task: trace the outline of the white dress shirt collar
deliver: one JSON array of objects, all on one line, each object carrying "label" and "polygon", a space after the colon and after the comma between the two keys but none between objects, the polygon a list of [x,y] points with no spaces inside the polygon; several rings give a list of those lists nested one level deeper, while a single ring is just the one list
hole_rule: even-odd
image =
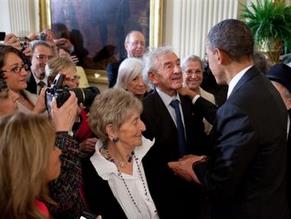
[{"label": "white dress shirt collar", "polygon": [[243,69],[232,78],[228,86],[228,87],[227,97],[228,99],[231,94],[234,88],[239,81],[243,76],[253,65],[251,65]]}]

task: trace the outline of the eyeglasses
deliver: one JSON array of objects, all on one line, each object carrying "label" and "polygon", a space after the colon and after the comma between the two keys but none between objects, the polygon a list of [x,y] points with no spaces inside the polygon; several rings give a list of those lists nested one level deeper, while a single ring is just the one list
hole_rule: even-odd
[{"label": "eyeglasses", "polygon": [[66,77],[65,75],[65,80],[67,81],[76,82],[74,81],[79,81],[80,80],[80,76],[76,75],[75,74],[73,78]]},{"label": "eyeglasses", "polygon": [[53,59],[53,56],[41,55],[36,55],[35,57],[39,60],[43,61],[46,60],[46,61],[51,59],[52,57]]},{"label": "eyeglasses", "polygon": [[26,72],[27,71],[30,69],[28,64],[21,64],[23,65],[19,66],[18,65],[14,67],[10,70],[4,70],[0,71],[0,73],[11,72],[15,73],[16,74],[21,72],[23,68]]}]

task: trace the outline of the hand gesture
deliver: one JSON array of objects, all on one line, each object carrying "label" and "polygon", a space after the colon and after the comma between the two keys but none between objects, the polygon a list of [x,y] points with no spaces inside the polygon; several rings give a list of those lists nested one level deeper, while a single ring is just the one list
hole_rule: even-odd
[{"label": "hand gesture", "polygon": [[95,149],[95,145],[98,139],[96,138],[87,138],[87,139],[83,141],[80,145],[81,150],[85,152],[89,152],[89,153],[94,151]]},{"label": "hand gesture", "polygon": [[46,110],[45,101],[45,93],[46,89],[44,86],[41,90],[39,95],[35,104],[35,106],[33,110],[34,113],[42,113]]},{"label": "hand gesture", "polygon": [[69,131],[71,130],[76,118],[78,109],[77,99],[74,93],[70,91],[70,96],[62,106],[58,108],[55,100],[52,101],[51,116],[56,129],[56,131]]},{"label": "hand gesture", "polygon": [[203,161],[205,160],[205,156],[190,155],[186,155],[177,161],[173,162],[169,162],[168,165],[174,172],[176,174],[180,176],[188,181],[194,181],[197,183],[201,184],[199,180],[194,172],[192,168],[193,163],[199,161]]},{"label": "hand gesture", "polygon": [[20,42],[18,38],[17,38],[15,34],[11,33],[6,35],[4,40],[4,44],[7,45],[11,46],[17,49],[20,49]]}]

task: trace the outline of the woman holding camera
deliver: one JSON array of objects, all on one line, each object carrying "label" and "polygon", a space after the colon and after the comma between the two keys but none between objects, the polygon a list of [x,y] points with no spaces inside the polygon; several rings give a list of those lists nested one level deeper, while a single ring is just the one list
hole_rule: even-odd
[{"label": "woman holding camera", "polygon": [[4,77],[9,88],[10,89],[15,92],[19,95],[17,102],[18,111],[29,113],[33,112],[34,113],[41,113],[45,111],[45,107],[44,90],[41,92],[40,96],[33,94],[26,90],[27,86],[27,77],[29,74],[29,66],[25,63],[25,59],[23,54],[18,50],[12,46],[0,45],[0,72]]}]

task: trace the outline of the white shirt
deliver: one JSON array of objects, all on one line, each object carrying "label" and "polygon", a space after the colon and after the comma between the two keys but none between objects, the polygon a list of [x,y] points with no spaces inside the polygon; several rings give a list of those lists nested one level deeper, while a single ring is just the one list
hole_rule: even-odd
[{"label": "white shirt", "polygon": [[159,89],[160,88],[156,88],[157,93],[158,93],[166,107],[172,118],[177,128],[176,120],[176,116],[175,109],[170,105],[171,101],[176,99],[179,100],[180,104],[179,105],[180,113],[182,118],[182,122],[185,130],[185,125],[184,120],[183,113],[181,105],[181,101],[179,96],[177,93],[176,96],[172,97],[167,94]]},{"label": "white shirt", "polygon": [[133,159],[133,174],[129,175],[124,173],[122,175],[129,189],[132,196],[141,212],[140,214],[130,197],[124,183],[119,175],[116,165],[106,159],[100,154],[99,149],[103,146],[101,141],[97,141],[95,148],[96,149],[94,155],[90,159],[90,160],[99,176],[104,180],[108,181],[108,183],[113,194],[122,208],[128,219],[141,219],[145,218],[154,219],[159,219],[156,208],[149,191],[143,167],[141,160],[155,142],[142,137],[142,145],[135,148],[135,157],[138,158],[137,162],[140,169],[145,186],[147,191],[147,195],[145,195],[145,191],[143,183],[140,176],[136,162]]},{"label": "white shirt", "polygon": [[47,77],[45,76],[43,80],[40,80],[33,75],[34,78],[36,82],[37,88],[37,95],[40,91],[40,86],[37,84],[41,81],[43,81],[47,87],[48,85]]},{"label": "white shirt", "polygon": [[243,76],[253,65],[251,65],[247,67],[242,70],[233,77],[230,82],[228,86],[228,87],[227,97],[228,99],[231,94],[234,88],[238,82]]}]

